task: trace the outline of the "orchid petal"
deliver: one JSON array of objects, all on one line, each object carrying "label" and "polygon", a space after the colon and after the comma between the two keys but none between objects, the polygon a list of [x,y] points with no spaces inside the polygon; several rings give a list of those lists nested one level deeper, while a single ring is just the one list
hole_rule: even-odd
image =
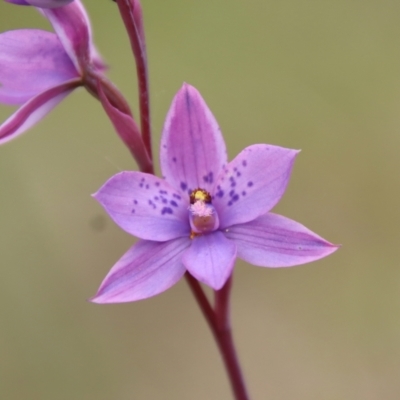
[{"label": "orchid petal", "polygon": [[185,193],[199,187],[210,191],[217,176],[227,161],[226,148],[221,132],[214,117],[198,91],[188,84],[184,84],[173,100],[165,122],[161,143],[160,157],[162,173],[167,181],[173,186],[180,189]]},{"label": "orchid petal", "polygon": [[78,71],[84,71],[86,66],[90,62],[92,54],[92,46],[90,23],[88,16],[84,7],[79,0],[73,2],[63,7],[51,9],[42,9],[40,10],[49,20],[62,43],[65,50]]},{"label": "orchid petal", "polygon": [[184,236],[189,237],[190,233],[190,227],[188,219],[188,200],[184,198],[164,180],[149,174],[135,171],[133,172],[122,172],[109,179],[94,196],[101,204],[114,221],[125,231],[142,239],[157,241],[165,241]]},{"label": "orchid petal", "polygon": [[73,81],[66,82],[56,87],[51,88],[31,99],[21,107],[0,126],[0,145],[13,139],[25,132],[40,120],[71,92],[75,88],[77,87],[82,83],[78,80],[71,80]]},{"label": "orchid petal", "polygon": [[195,278],[218,291],[225,283],[232,272],[236,256],[236,246],[234,242],[229,240],[219,230],[212,233],[195,237],[192,241],[192,245],[184,252],[182,260],[184,265]]},{"label": "orchid petal", "polygon": [[70,80],[79,76],[77,72],[63,48],[59,40],[55,34],[45,31],[32,29],[10,31],[0,34],[0,102],[8,104],[22,104],[44,91],[55,86]]},{"label": "orchid petal", "polygon": [[298,151],[270,145],[259,144],[245,148],[235,159],[230,162],[217,179],[216,189],[213,195],[213,204],[219,215],[221,229],[234,225],[250,221],[271,210],[281,198],[287,186],[295,157]]},{"label": "orchid petal", "polygon": [[180,280],[186,270],[181,261],[182,252],[190,245],[190,238],[181,238],[165,242],[156,242],[143,240],[136,243],[112,268],[102,283],[96,295],[91,301],[97,303],[119,303],[140,300],[154,296],[168,289]]},{"label": "orchid petal", "polygon": [[230,227],[225,234],[230,239],[236,243],[239,258],[257,266],[268,267],[288,267],[302,264],[317,260],[330,254],[337,250],[338,247],[328,242],[301,224],[283,216],[271,213],[268,213],[250,222],[243,224]]},{"label": "orchid petal", "polygon": [[7,2],[12,3],[18,5],[28,5],[43,8],[56,8],[70,3],[75,0],[21,0],[4,0]]}]

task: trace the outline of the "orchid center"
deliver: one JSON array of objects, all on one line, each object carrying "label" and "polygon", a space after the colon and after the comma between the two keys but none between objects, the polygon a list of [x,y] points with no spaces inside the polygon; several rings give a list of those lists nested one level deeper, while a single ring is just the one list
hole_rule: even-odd
[{"label": "orchid center", "polygon": [[199,234],[202,234],[214,231],[219,227],[219,220],[218,215],[214,207],[211,203],[212,198],[210,194],[206,190],[198,188],[191,192],[190,196],[189,217],[192,232],[191,233],[191,238]]}]

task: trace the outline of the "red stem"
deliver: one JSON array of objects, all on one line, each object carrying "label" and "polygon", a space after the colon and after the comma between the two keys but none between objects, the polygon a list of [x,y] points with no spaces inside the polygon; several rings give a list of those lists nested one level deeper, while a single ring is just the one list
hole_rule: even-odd
[{"label": "red stem", "polygon": [[139,0],[117,0],[117,2],[121,16],[127,30],[136,64],[139,92],[139,103],[142,135],[145,146],[151,159],[152,159],[151,136],[150,114],[149,91],[147,61],[147,57],[143,25],[142,10]]},{"label": "red stem", "polygon": [[205,294],[198,281],[188,272],[186,272],[185,277],[194,296],[208,324],[214,334],[215,328],[215,314]]},{"label": "red stem", "polygon": [[230,300],[230,292],[232,284],[232,277],[230,277],[222,289],[215,292],[215,312],[212,308],[199,282],[187,272],[185,276],[195,298],[211,330],[219,348],[231,384],[232,390],[236,400],[249,400],[245,384],[233,340],[232,332],[230,324],[229,308]]},{"label": "red stem", "polygon": [[248,395],[244,379],[239,362],[233,339],[230,321],[230,294],[232,283],[232,275],[227,281],[222,289],[218,291],[215,291],[215,314],[216,320],[214,337],[215,336],[229,377],[234,395],[236,400],[249,400],[249,395]]}]

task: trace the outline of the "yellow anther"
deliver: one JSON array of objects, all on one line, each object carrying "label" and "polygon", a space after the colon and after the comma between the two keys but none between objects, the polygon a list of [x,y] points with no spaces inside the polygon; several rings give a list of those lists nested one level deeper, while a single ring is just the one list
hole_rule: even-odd
[{"label": "yellow anther", "polygon": [[198,201],[201,201],[205,203],[211,203],[211,196],[208,192],[203,189],[200,188],[194,189],[190,195],[190,203],[193,204]]}]

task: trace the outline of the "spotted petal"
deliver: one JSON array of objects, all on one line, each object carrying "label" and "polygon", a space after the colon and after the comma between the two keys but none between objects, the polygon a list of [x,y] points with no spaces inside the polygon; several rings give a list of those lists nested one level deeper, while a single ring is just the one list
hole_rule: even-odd
[{"label": "spotted petal", "polygon": [[299,223],[285,217],[273,213],[269,213],[252,221],[241,225],[237,225],[229,228],[225,235],[236,243],[239,258],[257,266],[270,267],[288,267],[307,263],[322,258],[336,251],[338,247],[328,242]]},{"label": "spotted petal", "polygon": [[165,242],[155,242],[142,240],[135,244],[113,267],[102,283],[96,295],[91,301],[97,303],[119,303],[139,300],[154,296],[168,289],[180,280],[186,270],[181,261],[182,252],[190,245],[190,238],[181,238]]},{"label": "spotted petal", "polygon": [[226,149],[224,141],[217,122],[198,91],[188,84],[184,84],[175,97],[167,116],[162,135],[160,155],[161,169],[166,180],[173,186],[180,189],[185,193],[199,187],[209,191],[213,186],[217,176],[227,161]]},{"label": "spotted petal", "polygon": [[77,72],[56,35],[50,32],[34,29],[26,29],[3,32],[0,36],[0,102],[8,104],[22,104],[29,100],[40,93],[50,88],[75,78],[80,77]]},{"label": "spotted petal", "polygon": [[106,210],[113,220],[125,231],[142,239],[157,241],[165,241],[184,236],[189,237],[190,233],[190,227],[188,219],[188,199],[175,190],[164,180],[152,175],[133,171],[135,172],[122,172],[109,179],[94,196]]},{"label": "spotted petal", "polygon": [[294,160],[298,151],[271,145],[259,144],[247,147],[232,161],[224,169],[218,178],[215,192],[213,194],[213,203],[218,212],[221,229],[237,224],[248,222],[271,210],[281,198],[289,180]]},{"label": "spotted petal", "polygon": [[227,239],[222,232],[217,231],[210,234],[195,237],[192,241],[192,245],[187,249],[183,255],[182,261],[187,269],[195,278],[216,290],[221,289],[232,272],[236,256],[236,247],[234,242]]}]

